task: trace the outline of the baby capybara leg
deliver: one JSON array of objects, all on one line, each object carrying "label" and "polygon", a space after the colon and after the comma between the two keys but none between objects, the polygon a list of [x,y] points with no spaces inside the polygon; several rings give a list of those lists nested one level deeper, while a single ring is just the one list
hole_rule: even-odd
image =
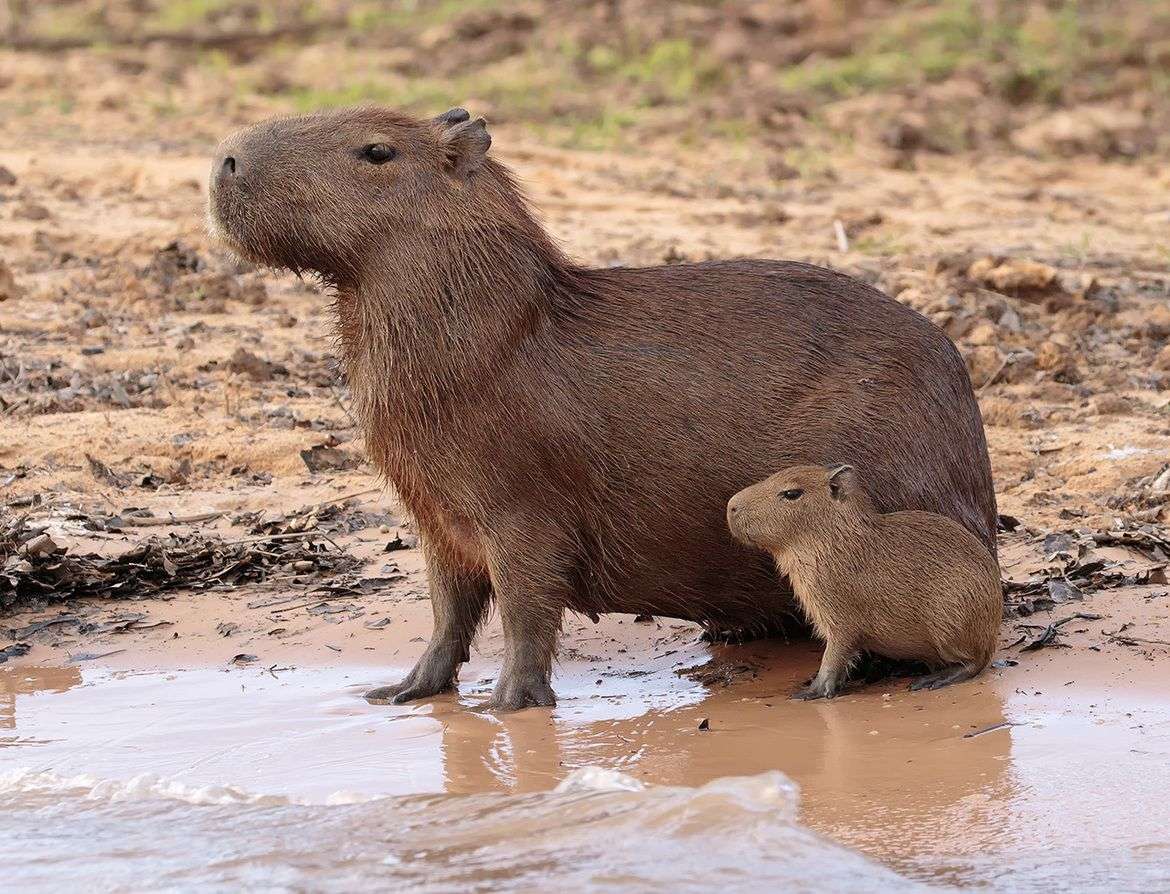
[{"label": "baby capybara leg", "polygon": [[949,685],[967,680],[977,675],[983,668],[973,663],[965,663],[957,665],[948,666],[937,672],[920,677],[912,682],[909,687],[912,691],[939,689]]},{"label": "baby capybara leg", "polygon": [[434,630],[429,644],[413,669],[401,683],[372,690],[364,697],[373,704],[397,704],[428,697],[453,688],[459,665],[468,660],[471,642],[487,611],[491,595],[490,579],[486,573],[467,573],[449,566],[443,558],[427,548],[424,540],[424,547],[434,620]]},{"label": "baby capybara leg", "polygon": [[856,654],[856,648],[851,644],[831,635],[827,640],[819,671],[809,685],[794,694],[794,698],[804,700],[835,697],[846,681],[851,664]]}]

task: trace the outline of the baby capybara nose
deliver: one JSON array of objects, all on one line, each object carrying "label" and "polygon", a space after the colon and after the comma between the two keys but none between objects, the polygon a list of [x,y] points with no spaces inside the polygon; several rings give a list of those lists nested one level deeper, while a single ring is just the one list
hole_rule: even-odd
[{"label": "baby capybara nose", "polygon": [[727,505],[726,512],[727,521],[730,526],[734,527],[735,520],[741,509],[741,499],[738,493],[730,499]]}]

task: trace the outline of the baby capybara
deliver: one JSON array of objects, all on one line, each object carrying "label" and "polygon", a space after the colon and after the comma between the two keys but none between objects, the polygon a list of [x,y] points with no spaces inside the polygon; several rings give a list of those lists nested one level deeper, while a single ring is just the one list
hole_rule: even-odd
[{"label": "baby capybara", "polygon": [[779,570],[791,583],[796,597],[826,647],[817,677],[796,696],[805,699],[833,697],[845,682],[852,662],[862,650],[896,659],[915,659],[927,663],[935,672],[914,682],[911,688],[937,688],[975,676],[986,667],[994,651],[1003,607],[998,565],[986,546],[959,523],[933,513],[920,511],[877,512],[852,466],[825,467],[812,465],[788,468],[734,495],[727,505],[727,525],[738,540],[771,553]]},{"label": "baby capybara", "polygon": [[993,549],[996,509],[981,419],[962,359],[950,341],[922,316],[853,278],[799,262],[744,260],[635,269],[591,269],[569,260],[535,220],[507,168],[492,158],[486,124],[458,109],[426,121],[381,108],[362,108],[270,121],[234,134],[219,149],[210,184],[211,221],[229,246],[258,263],[316,273],[335,292],[342,360],[371,457],[417,521],[428,570],[436,629],[421,659],[402,683],[370,693],[371,700],[404,702],[448,690],[493,599],[502,620],[506,657],[490,704],[503,710],[554,703],[550,673],[563,613],[642,612],[700,621],[722,629],[768,630],[794,614],[768,560],[748,561],[723,524],[729,496],[778,467],[843,457],[866,467],[877,508],[933,510],[957,520]]}]

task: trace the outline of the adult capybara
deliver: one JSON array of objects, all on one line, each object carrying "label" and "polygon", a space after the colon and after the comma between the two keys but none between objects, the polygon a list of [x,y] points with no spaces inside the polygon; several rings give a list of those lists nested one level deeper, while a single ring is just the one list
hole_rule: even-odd
[{"label": "adult capybara", "polygon": [[924,511],[876,512],[853,466],[841,465],[831,468],[804,465],[785,469],[733,496],[727,506],[728,527],[738,540],[771,553],[779,570],[791,584],[796,597],[826,647],[818,674],[797,698],[833,697],[845,682],[852,662],[862,650],[893,658],[922,660],[937,671],[914,682],[910,688],[937,688],[971,678],[984,669],[994,653],[1003,603],[998,563],[983,542],[954,520]]},{"label": "adult capybara", "polygon": [[538,225],[507,168],[490,157],[486,125],[459,108],[427,121],[379,108],[361,108],[272,121],[238,132],[221,145],[211,175],[211,218],[230,247],[259,263],[318,273],[336,292],[343,363],[370,454],[416,519],[428,567],[436,630],[421,659],[402,683],[370,693],[371,700],[408,701],[449,689],[493,597],[502,619],[506,654],[490,705],[503,710],[555,703],[549,674],[564,611],[645,613],[702,621],[721,628],[766,629],[794,610],[766,555],[749,562],[724,525],[726,500],[777,467],[842,459],[865,467],[878,509],[927,509],[953,517],[993,547],[996,511],[983,428],[963,362],[948,338],[921,316],[854,279],[804,263],[746,260],[638,269],[590,269],[571,262]]}]

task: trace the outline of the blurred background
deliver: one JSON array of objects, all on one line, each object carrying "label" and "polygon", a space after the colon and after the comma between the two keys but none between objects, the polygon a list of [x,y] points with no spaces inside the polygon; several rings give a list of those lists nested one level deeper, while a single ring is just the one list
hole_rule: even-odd
[{"label": "blurred background", "polygon": [[10,47],[40,56],[5,71],[2,109],[9,123],[51,127],[56,113],[84,112],[106,121],[192,119],[192,136],[215,133],[221,119],[246,121],[265,114],[374,100],[426,113],[464,101],[499,123],[522,122],[543,140],[583,148],[632,147],[663,136],[671,143],[719,140],[765,146],[778,176],[799,174],[811,164],[806,151],[824,140],[887,149],[903,165],[917,152],[944,153],[1011,148],[1022,152],[1134,157],[1160,149],[1166,140],[1165,100],[1170,89],[1170,3],[1153,0],[778,0],[774,2],[675,2],[671,0],[401,0],[293,0],[265,3],[230,0],[0,0],[0,33]]}]

